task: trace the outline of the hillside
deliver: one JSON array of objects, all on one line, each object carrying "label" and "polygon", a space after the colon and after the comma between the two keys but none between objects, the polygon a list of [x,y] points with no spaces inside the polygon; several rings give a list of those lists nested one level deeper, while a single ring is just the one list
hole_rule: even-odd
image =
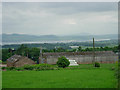
[{"label": "hillside", "polygon": [[50,42],[48,43],[53,42],[51,43],[56,42],[75,42],[88,41],[92,40],[93,36],[95,39],[96,40],[106,40],[117,39],[118,37],[118,35],[116,34],[100,35],[75,35],[63,36],[49,35],[39,35],[41,36],[34,35],[20,34],[2,34],[2,43],[5,44],[16,44],[21,43],[19,44],[24,43],[36,43],[36,42],[40,43],[44,42],[42,43],[46,42]]}]

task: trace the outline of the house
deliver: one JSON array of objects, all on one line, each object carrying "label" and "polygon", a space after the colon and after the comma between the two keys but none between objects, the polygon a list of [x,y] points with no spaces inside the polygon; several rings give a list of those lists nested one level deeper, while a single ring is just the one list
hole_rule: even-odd
[{"label": "house", "polygon": [[7,58],[7,67],[20,67],[26,65],[24,64],[29,64],[30,65],[35,64],[35,62],[27,57],[19,55],[15,55],[11,56],[8,60]]}]

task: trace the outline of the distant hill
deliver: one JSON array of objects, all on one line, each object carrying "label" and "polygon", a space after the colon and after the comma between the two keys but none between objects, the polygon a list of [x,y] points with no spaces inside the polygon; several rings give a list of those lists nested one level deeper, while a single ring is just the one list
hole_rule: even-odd
[{"label": "distant hill", "polygon": [[51,40],[57,40],[58,37],[54,35],[45,35],[37,36],[33,35],[19,34],[2,34],[2,42],[31,42],[38,41]]},{"label": "distant hill", "polygon": [[101,35],[78,35],[74,36],[76,35],[63,36],[49,35],[42,35],[38,36],[34,35],[20,34],[2,34],[2,42],[3,44],[12,43],[16,43],[31,42],[43,42],[47,41],[45,42],[50,41],[48,42],[52,41],[51,42],[56,41],[60,42],[58,41],[87,41],[92,40],[93,36],[96,40],[103,39],[118,39],[118,35],[116,34]]}]

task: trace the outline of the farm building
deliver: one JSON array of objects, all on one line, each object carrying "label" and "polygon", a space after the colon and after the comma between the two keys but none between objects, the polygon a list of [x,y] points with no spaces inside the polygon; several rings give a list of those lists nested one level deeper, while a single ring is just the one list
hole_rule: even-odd
[{"label": "farm building", "polygon": [[[64,56],[69,59],[71,60],[75,60],[78,64],[83,64],[92,63],[93,57],[93,52],[88,52],[90,51],[86,52],[63,52],[49,53],[43,53],[43,56],[42,56],[45,62],[43,63],[47,62],[45,63],[52,64],[56,64],[56,63],[58,59],[58,57]],[[118,55],[111,51],[96,51],[95,54],[95,61],[102,63],[116,63],[114,62],[118,61]]]},{"label": "farm building", "polygon": [[26,65],[24,64],[28,64],[31,65],[36,63],[32,60],[24,56],[18,55],[14,55],[8,59],[7,60],[7,67],[20,67]]}]

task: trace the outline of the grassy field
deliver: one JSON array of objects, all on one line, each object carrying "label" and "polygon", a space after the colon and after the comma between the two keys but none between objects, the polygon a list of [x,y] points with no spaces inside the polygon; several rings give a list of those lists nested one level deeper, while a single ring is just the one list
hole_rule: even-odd
[{"label": "grassy field", "polygon": [[2,70],[0,68],[0,90],[2,89]]},{"label": "grassy field", "polygon": [[3,71],[3,75],[2,79],[3,79],[2,87],[5,88],[115,88],[117,85],[117,80],[115,76],[115,71],[111,69],[116,66],[114,65],[116,64],[103,64],[102,63],[101,68],[92,68],[94,67],[90,64],[86,65],[88,64],[84,65],[80,65],[75,67],[77,68],[70,69],[66,68],[66,69],[57,70],[39,71]]}]

